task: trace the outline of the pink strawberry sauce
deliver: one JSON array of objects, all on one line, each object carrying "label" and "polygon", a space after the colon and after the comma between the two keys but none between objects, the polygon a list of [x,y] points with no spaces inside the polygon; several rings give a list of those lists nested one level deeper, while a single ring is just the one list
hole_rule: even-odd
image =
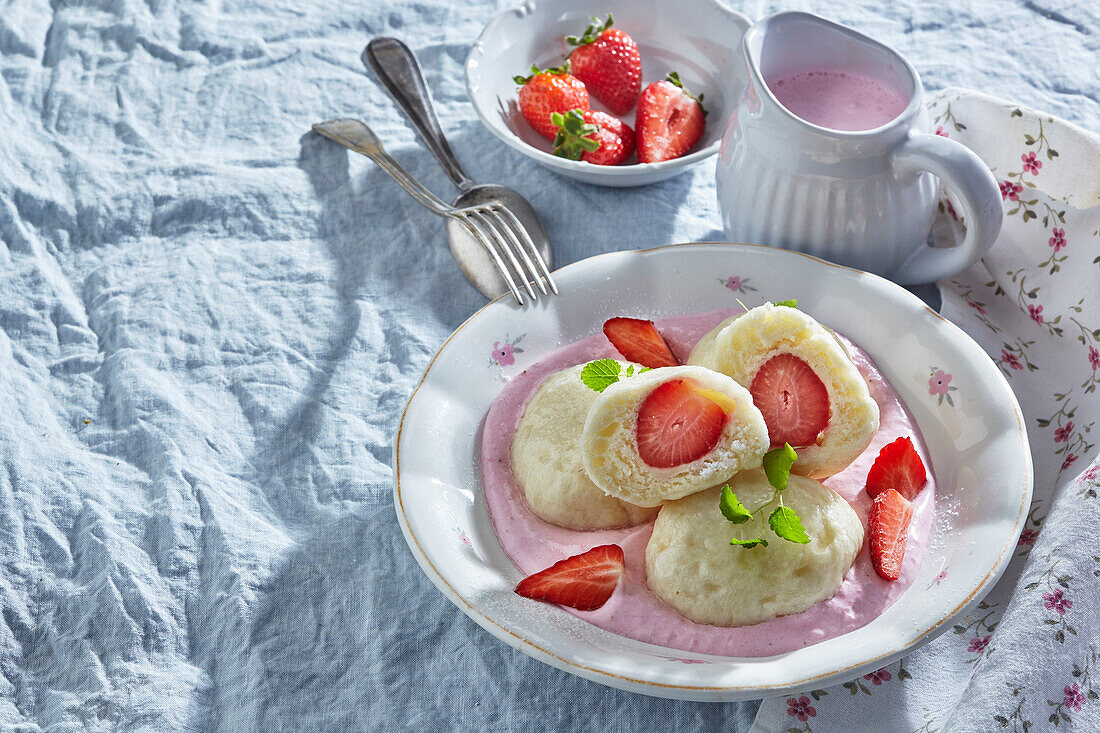
[{"label": "pink strawberry sauce", "polygon": [[[856,362],[880,408],[880,429],[869,446],[847,469],[823,481],[850,502],[866,527],[869,499],[863,489],[866,474],[882,446],[901,436],[910,436],[929,471],[929,482],[916,498],[901,577],[892,583],[878,578],[872,567],[866,541],[836,595],[800,613],[745,627],[729,628],[698,624],[683,617],[648,591],[645,581],[645,551],[653,522],[625,529],[588,531],[572,531],[545,523],[530,512],[510,473],[510,445],[525,405],[546,376],[567,367],[599,358],[619,356],[601,332],[561,348],[509,381],[491,406],[484,425],[480,457],[484,492],[497,535],[506,553],[525,575],[537,572],[560,560],[602,544],[617,543],[625,552],[625,572],[620,586],[602,609],[586,612],[565,609],[599,627],[630,638],[685,651],[725,656],[760,657],[787,652],[841,635],[865,625],[891,606],[913,582],[925,553],[933,525],[935,481],[920,433],[902,402],[865,353],[853,348]],[[736,310],[725,310],[657,319],[657,326],[679,359],[685,360],[699,338]]]}]

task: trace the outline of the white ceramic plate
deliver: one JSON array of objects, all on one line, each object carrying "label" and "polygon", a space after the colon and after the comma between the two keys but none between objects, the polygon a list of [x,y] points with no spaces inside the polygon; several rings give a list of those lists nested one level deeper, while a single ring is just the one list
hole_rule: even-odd
[{"label": "white ceramic plate", "polygon": [[[740,40],[751,21],[715,0],[684,0],[674,3],[633,0],[605,0],[596,6],[586,0],[529,0],[521,6],[503,12],[492,18],[472,47],[464,68],[468,95],[481,121],[504,143],[562,175],[593,184],[609,186],[635,186],[663,180],[718,152],[727,116],[735,106],[746,77],[740,53]],[[678,71],[686,87],[696,94],[703,93],[707,115],[706,132],[693,151],[679,159],[657,163],[600,166],[553,156],[551,142],[531,129],[518,110],[515,75],[525,75],[533,63],[542,68],[557,66],[571,50],[563,37],[582,33],[594,13],[602,17],[612,12],[616,26],[632,35],[642,55],[643,85],[664,79],[668,71]],[[633,128],[635,110],[621,118]],[[608,111],[593,98],[592,109]]]},{"label": "white ceramic plate", "polygon": [[[752,699],[822,686],[875,670],[933,638],[982,599],[1006,567],[1026,516],[1032,492],[1032,467],[1023,419],[1014,396],[1000,372],[974,341],[907,291],[885,279],[791,252],[758,246],[706,243],[601,255],[561,268],[556,274],[562,295],[520,309],[503,297],[484,307],[457,330],[436,354],[404,412],[395,446],[395,507],[409,546],[429,579],[464,612],[498,638],[541,661],[607,685],[653,695],[694,700]],[[649,318],[732,307],[739,296],[750,307],[767,299],[798,297],[799,307],[849,337],[872,357],[905,401],[924,436],[938,484],[934,536],[914,585],[885,613],[860,629],[791,653],[765,658],[731,658],[694,654],[635,641],[598,628],[555,606],[531,602],[512,593],[521,575],[502,550],[493,529],[482,491],[477,458],[483,417],[505,381],[560,346],[598,332],[607,317],[625,315]],[[953,376],[945,399],[930,391],[929,376],[939,369]],[[493,356],[515,343],[513,360]],[[733,293],[731,284],[755,289]]]}]

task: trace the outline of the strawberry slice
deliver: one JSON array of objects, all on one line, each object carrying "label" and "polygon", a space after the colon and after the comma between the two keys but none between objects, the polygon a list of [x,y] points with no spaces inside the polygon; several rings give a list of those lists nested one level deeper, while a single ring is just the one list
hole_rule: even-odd
[{"label": "strawberry slice", "polygon": [[755,405],[760,410],[768,428],[772,448],[782,447],[785,442],[794,447],[812,445],[828,424],[830,402],[827,390],[823,382],[805,361],[790,353],[781,353],[771,358],[760,367],[752,379],[749,390]]},{"label": "strawberry slice", "polygon": [[887,489],[894,489],[911,502],[922,489],[926,482],[926,469],[912,442],[909,437],[901,437],[882,448],[867,475],[866,491],[873,499]]},{"label": "strawberry slice", "polygon": [[652,321],[621,317],[616,317],[604,322],[603,333],[624,358],[651,368],[677,366],[681,363],[676,359],[667,343],[659,333]]},{"label": "strawberry slice", "polygon": [[584,611],[599,609],[612,596],[624,569],[624,552],[618,545],[609,544],[596,547],[584,553],[559,561],[550,567],[524,578],[516,587],[514,592],[526,598],[569,606]]},{"label": "strawberry slice", "polygon": [[727,420],[727,414],[720,405],[706,396],[702,386],[690,379],[674,379],[661,384],[646,397],[640,406],[635,429],[639,455],[646,464],[655,468],[669,468],[697,460],[713,449],[717,443]]},{"label": "strawberry slice", "polygon": [[875,497],[869,510],[868,521],[868,529],[870,536],[870,550],[873,567],[878,575],[887,580],[896,580],[900,577],[907,539],[907,533],[913,511],[912,504],[895,489],[887,489]]},{"label": "strawberry slice", "polygon": [[643,163],[658,162],[677,158],[685,154],[697,143],[704,133],[706,112],[702,105],[703,94],[696,97],[683,87],[677,74],[670,73],[667,80],[651,83],[642,91],[638,104],[635,120],[636,141],[639,161]]}]

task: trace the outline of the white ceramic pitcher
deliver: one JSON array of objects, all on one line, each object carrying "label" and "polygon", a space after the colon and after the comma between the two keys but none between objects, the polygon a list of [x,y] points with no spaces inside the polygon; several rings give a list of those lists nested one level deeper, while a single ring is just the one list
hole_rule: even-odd
[{"label": "white ceramic pitcher", "polygon": [[[903,284],[927,283],[953,275],[977,261],[996,239],[1004,212],[996,179],[978,156],[959,142],[929,133],[929,117],[923,102],[923,86],[914,68],[894,50],[849,28],[805,12],[778,12],[750,27],[741,42],[748,78],[743,96],[728,121],[717,164],[717,192],[725,230],[730,241],[771,245],[804,252],[838,263],[881,274]],[[809,68],[829,68],[870,77],[909,97],[904,112],[883,126],[863,131],[841,131],[818,126],[793,115],[777,100],[764,81]],[[927,244],[938,196],[938,178],[957,194],[966,231],[964,240],[953,248],[934,248]]]}]

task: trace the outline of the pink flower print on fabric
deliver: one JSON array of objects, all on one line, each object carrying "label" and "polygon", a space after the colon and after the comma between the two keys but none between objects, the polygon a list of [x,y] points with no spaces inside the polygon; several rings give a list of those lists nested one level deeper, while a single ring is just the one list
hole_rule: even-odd
[{"label": "pink flower print on fabric", "polygon": [[983,637],[976,637],[970,640],[968,647],[968,652],[982,652],[988,645],[991,639],[990,635]]},{"label": "pink flower print on fabric", "polygon": [[1023,365],[1019,360],[1016,355],[1002,349],[1001,360],[1013,370],[1019,370],[1023,369]]},{"label": "pink flower print on fabric", "polygon": [[790,698],[787,700],[788,708],[787,712],[789,716],[796,717],[800,722],[805,722],[812,717],[816,717],[817,713],[816,709],[812,706],[809,698],[805,696],[797,698]]},{"label": "pink flower print on fabric", "polygon": [[1058,588],[1049,593],[1043,593],[1042,597],[1044,602],[1044,607],[1049,610],[1054,610],[1060,615],[1064,615],[1066,611],[1072,608],[1073,604],[1071,600],[1065,597],[1062,589]]},{"label": "pink flower print on fabric", "polygon": [[946,138],[949,137],[948,133],[944,129],[942,125],[939,125],[935,131],[935,135],[941,136]]},{"label": "pink flower print on fabric", "polygon": [[1042,324],[1044,322],[1042,313],[1043,309],[1042,305],[1035,306],[1037,305],[1028,304],[1028,311],[1029,317],[1037,323]]},{"label": "pink flower print on fabric", "polygon": [[1094,371],[1100,369],[1100,352],[1094,347],[1089,346],[1088,357],[1091,366]]},{"label": "pink flower print on fabric", "polygon": [[1055,252],[1057,252],[1066,246],[1065,229],[1056,227],[1052,229],[1052,235],[1048,241],[1048,245],[1053,248]]},{"label": "pink flower print on fabric", "polygon": [[1063,426],[1056,429],[1055,433],[1054,442],[1062,442],[1067,441],[1072,434],[1074,427],[1074,423],[1070,421]]},{"label": "pink flower print on fabric", "polygon": [[1068,708],[1078,711],[1082,708],[1086,701],[1085,695],[1081,690],[1078,683],[1074,683],[1064,687],[1064,705]]},{"label": "pink flower print on fabric", "polygon": [[1035,151],[1030,151],[1020,156],[1023,163],[1023,170],[1033,175],[1037,175],[1043,164],[1037,157]]},{"label": "pink flower print on fabric", "polygon": [[877,686],[882,685],[884,682],[892,680],[892,674],[884,668],[865,675],[864,674],[863,678],[870,681]]},{"label": "pink flower print on fabric", "polygon": [[1026,528],[1022,532],[1018,540],[1018,546],[1030,546],[1034,544],[1039,534],[1037,530],[1030,528]]},{"label": "pink flower print on fabric", "polygon": [[1070,467],[1077,459],[1079,457],[1075,454],[1071,452],[1068,453],[1061,466],[1061,471],[1063,471]]},{"label": "pink flower print on fabric", "polygon": [[1005,180],[999,184],[1002,197],[1003,200],[1018,201],[1018,198],[1023,189],[1023,185],[1010,181]]}]

